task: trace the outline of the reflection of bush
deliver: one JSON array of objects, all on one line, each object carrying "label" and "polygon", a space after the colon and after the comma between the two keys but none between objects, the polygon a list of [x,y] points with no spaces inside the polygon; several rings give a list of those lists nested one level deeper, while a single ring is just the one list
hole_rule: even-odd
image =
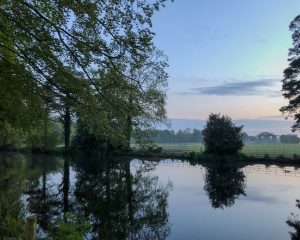
[{"label": "reflection of bush", "polygon": [[[291,240],[299,240],[300,238],[300,220],[298,214],[296,214],[292,213],[291,216],[286,222],[288,225],[290,227],[294,229],[294,232],[290,232]],[[300,200],[296,200],[296,205],[300,210]]]},{"label": "reflection of bush", "polygon": [[245,192],[246,183],[245,182],[245,176],[242,170],[234,166],[226,165],[221,163],[214,166],[207,168],[205,179],[205,184],[204,189],[208,195],[210,201],[213,208],[219,208],[223,209],[225,207],[229,207],[234,205],[236,199],[241,195],[246,195]]}]

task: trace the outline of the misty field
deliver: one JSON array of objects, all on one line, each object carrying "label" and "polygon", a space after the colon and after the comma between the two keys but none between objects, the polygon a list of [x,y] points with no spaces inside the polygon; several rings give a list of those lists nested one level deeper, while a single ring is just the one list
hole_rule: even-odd
[{"label": "misty field", "polygon": [[[250,156],[258,156],[256,157],[268,155],[272,157],[273,156],[279,156],[292,157],[296,155],[300,156],[300,144],[282,144],[278,143],[280,144],[246,144],[243,149],[242,152]],[[198,152],[203,152],[204,150],[204,146],[203,144],[195,143],[161,143],[156,145],[163,148],[163,151],[185,152],[189,152],[193,151]]]}]

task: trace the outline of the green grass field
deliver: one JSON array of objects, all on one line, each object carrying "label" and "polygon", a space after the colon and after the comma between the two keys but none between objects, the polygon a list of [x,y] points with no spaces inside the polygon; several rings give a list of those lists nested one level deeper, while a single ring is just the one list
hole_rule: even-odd
[{"label": "green grass field", "polygon": [[[251,156],[258,156],[256,157],[268,155],[271,157],[281,156],[281,155],[285,157],[292,157],[296,155],[300,156],[300,144],[246,144],[242,151],[245,154]],[[186,152],[192,152],[190,151],[200,152],[204,151],[204,147],[202,144],[196,143],[164,143],[162,144],[157,144],[158,146],[163,148],[163,151]]]}]

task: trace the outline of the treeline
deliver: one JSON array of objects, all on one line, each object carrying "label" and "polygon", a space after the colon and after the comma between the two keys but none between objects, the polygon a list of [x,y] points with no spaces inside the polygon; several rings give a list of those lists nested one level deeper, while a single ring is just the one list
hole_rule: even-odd
[{"label": "treeline", "polygon": [[[164,6],[167,0],[155,0],[150,2],[133,0],[107,1],[92,1],[88,4],[77,1],[23,1],[20,6],[9,1],[2,2],[0,8],[0,133],[1,140],[0,145],[2,149],[24,148],[45,151],[52,149],[62,141],[67,152],[72,146],[80,148],[115,149],[128,149],[131,135],[138,141],[142,136],[140,130],[152,129],[153,124],[166,121],[166,92],[168,75],[166,71],[167,63],[166,56],[154,46],[151,20],[154,13]],[[76,132],[73,142],[71,134],[74,123],[77,123]]]},{"label": "treeline", "polygon": [[[146,139],[150,141],[157,143],[185,143],[189,142],[191,143],[195,142],[202,143],[203,141],[203,135],[200,129],[191,129],[187,128],[187,129],[177,131],[171,130],[158,130],[154,131],[152,135]],[[293,144],[297,144],[300,142],[300,138],[295,134],[281,135],[276,135],[272,133],[266,132],[262,132],[255,136],[250,136],[243,132],[243,139],[245,143],[252,144],[250,143],[257,144],[273,144],[278,143]]]},{"label": "treeline", "polygon": [[203,140],[203,136],[200,130],[194,129],[193,130],[189,129],[184,129],[186,130],[180,130],[176,132],[173,130],[158,130],[154,132],[153,136],[149,137],[148,140],[151,141],[158,143],[172,143],[191,142],[202,142]]},{"label": "treeline", "polygon": [[245,133],[243,135],[244,141],[245,143],[264,144],[273,144],[277,143],[292,144],[299,144],[300,140],[300,139],[297,135],[293,134],[281,135],[276,135],[272,133],[268,132],[262,132],[255,136],[250,136]]}]

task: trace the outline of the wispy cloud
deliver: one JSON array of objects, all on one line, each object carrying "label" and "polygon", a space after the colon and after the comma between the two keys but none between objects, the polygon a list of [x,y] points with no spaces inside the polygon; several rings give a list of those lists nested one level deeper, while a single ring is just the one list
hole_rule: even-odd
[{"label": "wispy cloud", "polygon": [[261,119],[275,119],[284,120],[288,120],[287,117],[288,116],[280,115],[274,115],[270,116],[259,116],[256,118]]},{"label": "wispy cloud", "polygon": [[[261,80],[250,81],[228,82],[219,85],[213,86],[193,88],[190,89],[190,94],[205,95],[220,95],[224,96],[229,95],[236,95],[240,96],[249,95],[266,95],[275,97],[276,96],[281,96],[280,91],[278,91],[274,90],[274,86],[281,81],[277,79],[259,79]],[[186,92],[183,93],[186,94]]]},{"label": "wispy cloud", "polygon": [[262,38],[258,38],[255,40],[255,44],[260,45],[265,45],[269,43],[269,39],[268,39],[265,37],[260,37]]}]

